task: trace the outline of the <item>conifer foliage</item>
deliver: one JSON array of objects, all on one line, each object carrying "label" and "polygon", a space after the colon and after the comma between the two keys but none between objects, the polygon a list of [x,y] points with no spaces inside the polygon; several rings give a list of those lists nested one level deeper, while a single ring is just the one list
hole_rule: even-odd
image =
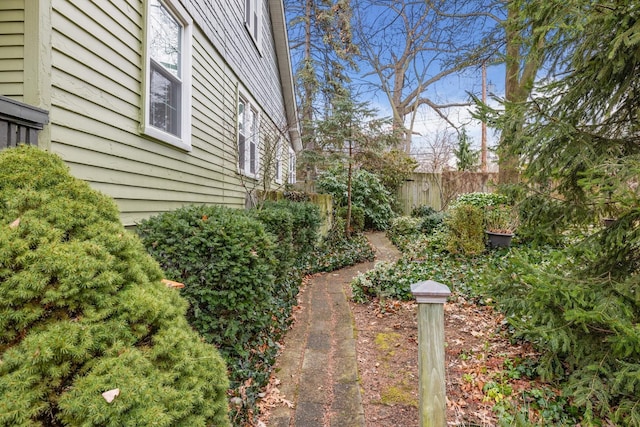
[{"label": "conifer foliage", "polygon": [[[586,0],[529,2],[530,6],[522,10],[521,18],[549,22],[538,34],[553,34],[548,48],[555,58],[551,68],[555,75],[535,88],[528,102],[510,105],[502,119],[503,129],[519,117],[527,117],[526,124],[512,141],[512,154],[520,157],[525,170],[523,185],[529,197],[521,204],[525,227],[536,241],[566,242],[566,247],[543,258],[531,253],[515,257],[503,268],[494,290],[496,298],[520,333],[546,351],[540,369],[545,376],[563,379],[565,392],[583,412],[583,425],[594,425],[604,418],[619,426],[640,426],[640,193],[638,183],[640,172],[640,19],[637,1],[593,2]],[[604,218],[616,219],[614,224],[606,227],[597,224]],[[574,234],[580,224],[586,237]]]},{"label": "conifer foliage", "polygon": [[[174,290],[168,289],[160,282],[162,273],[156,262],[148,255],[137,237],[122,228],[115,202],[71,176],[60,158],[34,148],[22,147],[0,152],[0,425],[25,426],[96,425],[112,426],[133,425],[176,426],[229,425],[226,397],[228,382],[224,363],[214,347],[204,343],[188,325],[185,317],[186,303]],[[111,403],[101,393],[118,389]]]}]

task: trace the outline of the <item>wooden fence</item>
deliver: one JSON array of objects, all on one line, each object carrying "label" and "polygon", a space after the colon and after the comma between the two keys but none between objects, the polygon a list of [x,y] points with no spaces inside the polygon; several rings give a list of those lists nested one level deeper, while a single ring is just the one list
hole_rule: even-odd
[{"label": "wooden fence", "polygon": [[409,215],[414,207],[425,205],[430,206],[437,210],[441,210],[447,207],[458,195],[471,192],[493,192],[498,177],[497,173],[462,172],[456,171],[446,171],[442,173],[413,173],[399,190],[398,197],[404,215]]},{"label": "wooden fence", "polygon": [[413,207],[425,205],[430,206],[437,210],[441,210],[442,206],[442,175],[434,173],[413,173],[405,182],[399,191],[398,199],[404,215],[409,215]]}]

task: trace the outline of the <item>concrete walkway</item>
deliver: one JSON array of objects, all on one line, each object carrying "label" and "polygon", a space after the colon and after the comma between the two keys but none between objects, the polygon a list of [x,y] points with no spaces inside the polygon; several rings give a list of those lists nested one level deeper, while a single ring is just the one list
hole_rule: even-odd
[{"label": "concrete walkway", "polygon": [[[283,406],[272,409],[269,426],[280,427],[365,427],[365,420],[358,378],[354,324],[344,289],[356,274],[373,268],[374,262],[367,262],[333,272],[315,276],[301,293],[301,310],[297,313],[294,325],[285,337],[284,348],[276,367],[276,375],[280,382],[279,390],[294,407]],[[376,261],[397,258],[397,251],[382,233],[372,233],[366,235],[376,250]]]}]

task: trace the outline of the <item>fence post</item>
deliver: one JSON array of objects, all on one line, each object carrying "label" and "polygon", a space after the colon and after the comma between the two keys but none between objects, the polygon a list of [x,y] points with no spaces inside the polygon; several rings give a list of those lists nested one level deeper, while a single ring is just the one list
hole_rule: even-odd
[{"label": "fence post", "polygon": [[446,426],[446,390],[445,367],[444,334],[444,304],[451,293],[447,286],[430,280],[416,283],[411,286],[411,290],[418,304],[418,341],[419,395],[420,427],[441,427]]}]

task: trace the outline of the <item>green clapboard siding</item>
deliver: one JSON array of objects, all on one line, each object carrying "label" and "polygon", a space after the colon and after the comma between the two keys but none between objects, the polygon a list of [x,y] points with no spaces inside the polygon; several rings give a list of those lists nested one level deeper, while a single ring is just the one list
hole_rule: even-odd
[{"label": "green clapboard siding", "polygon": [[19,101],[23,101],[24,91],[24,0],[2,0],[0,3],[0,95],[8,96]]},{"label": "green clapboard siding", "polygon": [[52,15],[51,132],[51,150],[60,155],[69,165],[74,175],[89,182],[93,187],[114,198],[120,207],[123,222],[130,226],[145,217],[192,203],[220,204],[233,207],[244,207],[245,190],[237,173],[236,136],[236,95],[238,80],[210,42],[197,26],[193,26],[192,151],[188,153],[141,135],[143,64],[143,3],[130,0],[107,0],[99,2],[55,2]]}]

